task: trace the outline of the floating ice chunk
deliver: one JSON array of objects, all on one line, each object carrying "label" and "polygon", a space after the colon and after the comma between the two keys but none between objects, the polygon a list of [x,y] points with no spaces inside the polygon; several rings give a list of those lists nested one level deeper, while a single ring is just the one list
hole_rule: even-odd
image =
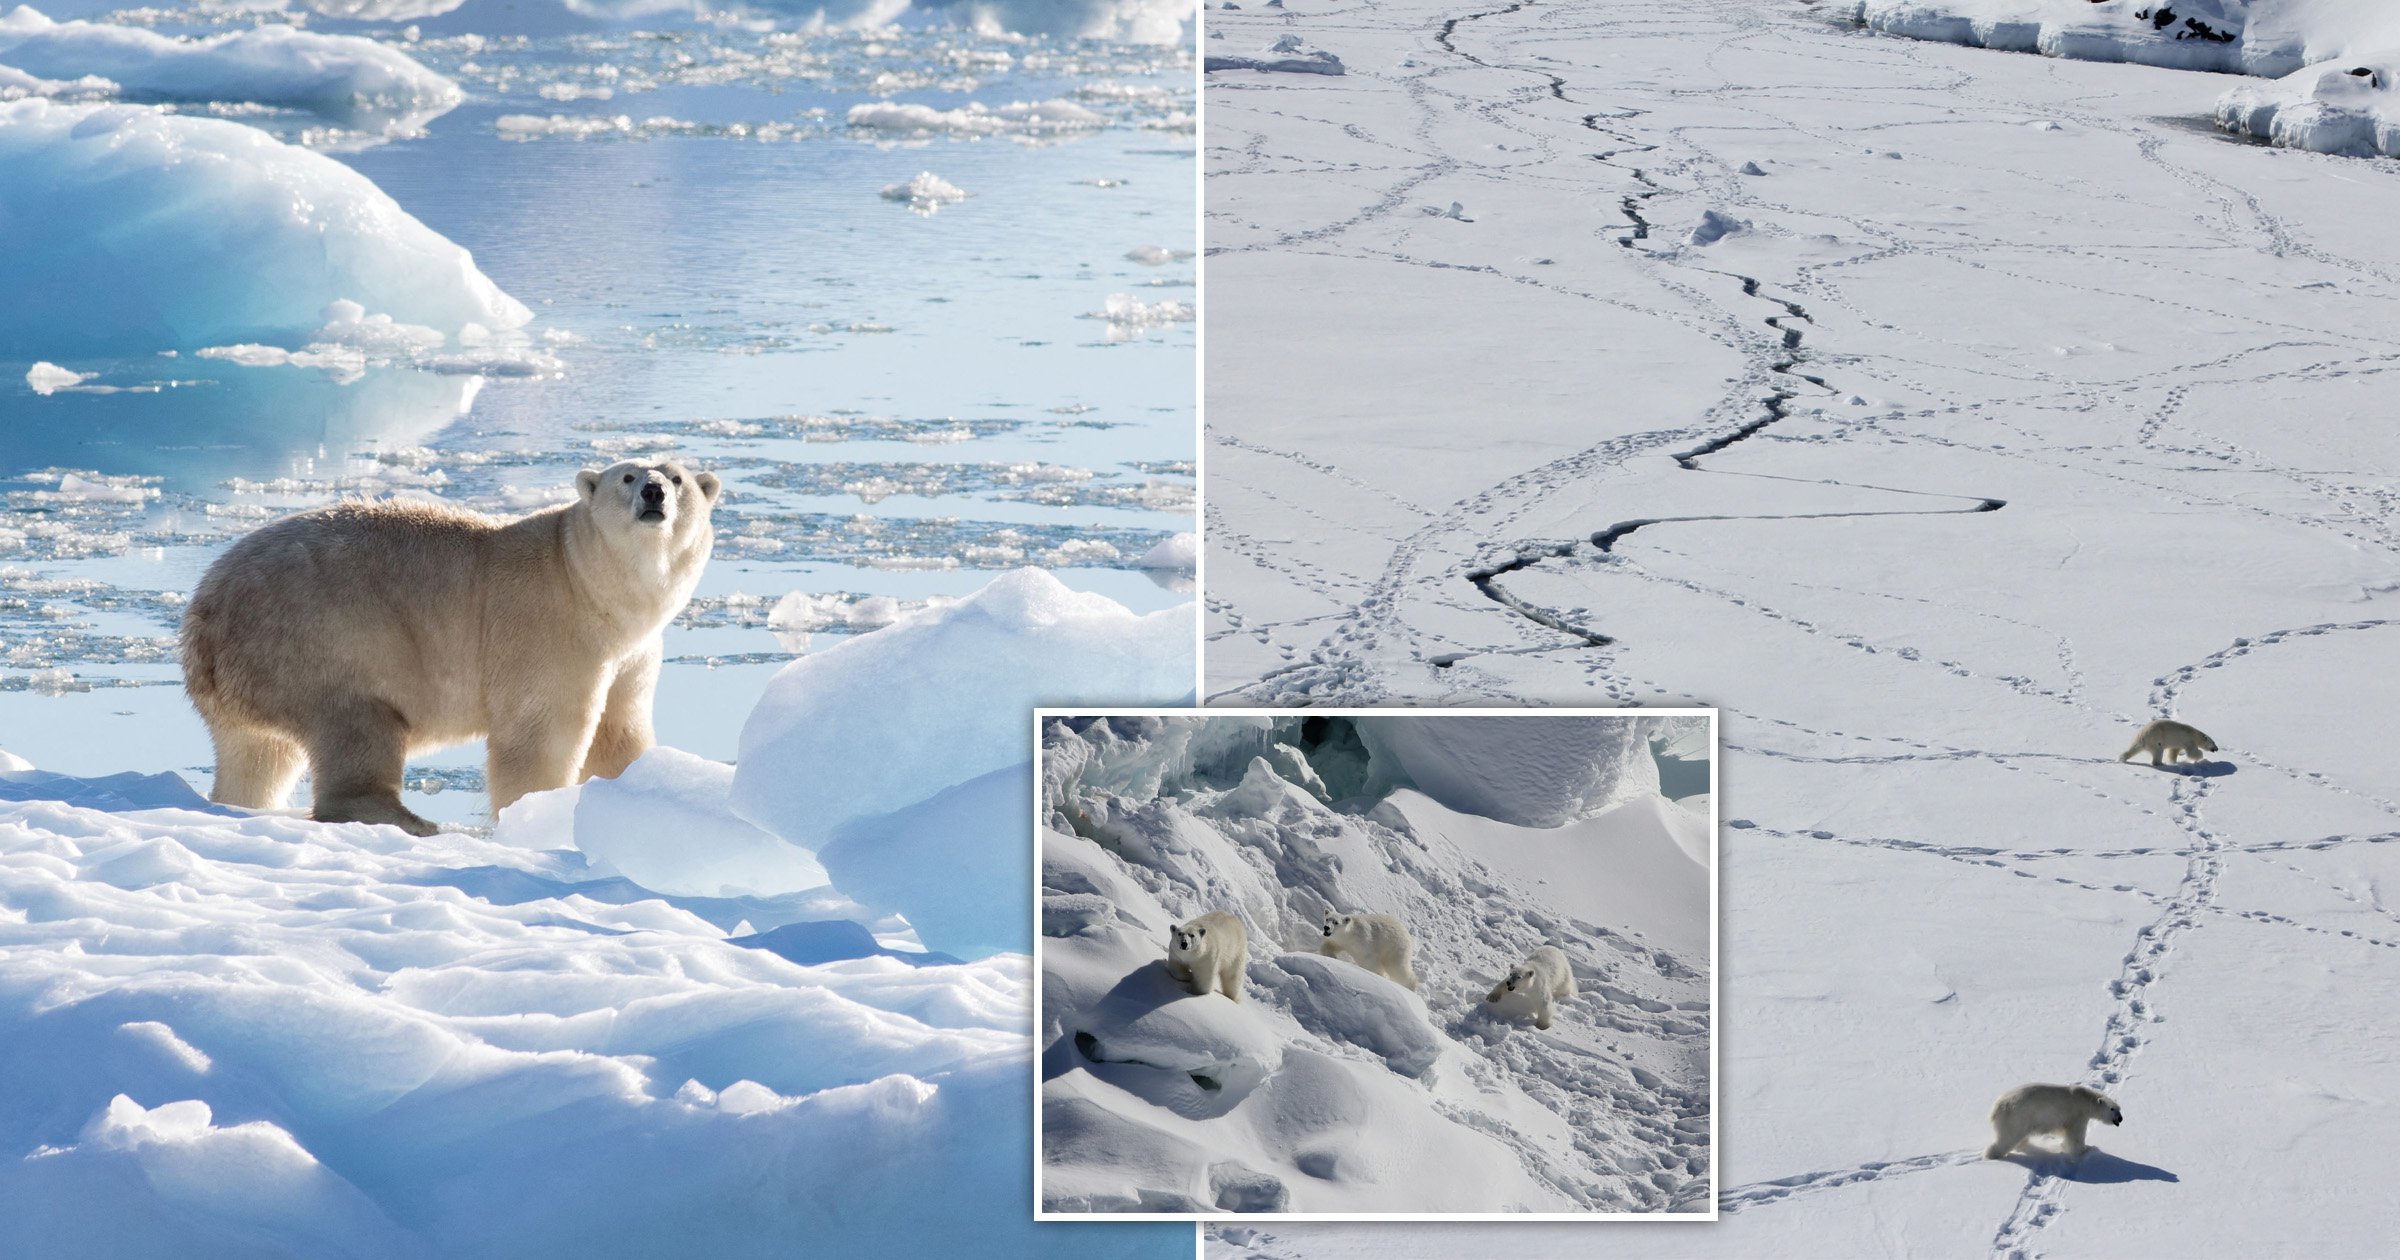
[{"label": "floating ice chunk", "polygon": [[1065,98],[1038,102],[1013,102],[992,108],[975,101],[956,109],[942,110],[919,104],[883,101],[854,105],[845,116],[851,128],[909,135],[946,134],[980,136],[1007,134],[1042,135],[1099,129],[1107,125],[1107,118]]},{"label": "floating ice chunk", "polygon": [[98,76],[86,75],[73,80],[58,80],[46,79],[7,65],[0,65],[0,101],[10,101],[35,96],[63,99],[85,99],[112,96],[119,92],[119,85]]},{"label": "floating ice chunk", "polygon": [[[955,5],[980,32],[1010,33],[1152,45],[1175,44],[1187,41],[1193,18],[1188,0],[959,0]],[[942,0],[929,0],[921,7],[930,10],[941,6]]]},{"label": "floating ice chunk", "polygon": [[0,221],[12,224],[9,248],[0,252],[0,291],[13,295],[0,309],[0,355],[30,355],[71,342],[77,350],[149,351],[239,344],[302,345],[323,326],[328,303],[348,299],[400,322],[453,333],[470,323],[512,330],[530,321],[530,311],[497,288],[461,248],[427,228],[351,167],[240,124],[123,105],[73,105],[31,99],[0,105]]},{"label": "floating ice chunk", "polygon": [[1183,532],[1172,535],[1155,545],[1138,560],[1137,566],[1144,569],[1159,570],[1189,570],[1197,566],[1197,539],[1195,533]]},{"label": "floating ice chunk", "polygon": [[2349,59],[2309,66],[2270,83],[2238,86],[2221,95],[2214,109],[2218,127],[2282,146],[2332,154],[2400,156],[2400,51],[2363,59]]},{"label": "floating ice chunk", "polygon": [[0,773],[10,773],[35,770],[34,764],[22,757],[8,752],[4,749],[0,749]]},{"label": "floating ice chunk", "polygon": [[926,800],[929,792],[1023,762],[1029,749],[1030,713],[1039,705],[1172,703],[1193,690],[1190,603],[1140,617],[1102,595],[1073,592],[1045,571],[1022,569],[1000,576],[966,599],[795,661],[778,673],[744,726],[732,795],[734,812],[794,843],[817,848],[852,820],[888,814]]},{"label": "floating ice chunk", "polygon": [[1747,231],[1750,227],[1748,221],[1735,218],[1713,208],[1704,211],[1702,217],[1687,236],[1686,243],[1693,246],[1704,246],[1712,244],[1727,236]]},{"label": "floating ice chunk", "polygon": [[97,375],[97,373],[79,373],[45,361],[40,361],[33,364],[28,370],[25,378],[28,385],[36,394],[48,396],[62,389],[71,388]]},{"label": "floating ice chunk", "polygon": [[0,58],[21,71],[62,78],[97,74],[119,85],[123,91],[151,99],[257,103],[306,109],[347,122],[365,115],[402,115],[407,130],[462,101],[459,86],[399,51],[366,38],[303,31],[284,24],[267,25],[201,39],[174,39],[145,29],[80,21],[57,22],[22,4],[0,18]]},{"label": "floating ice chunk", "polygon": [[1083,318],[1105,320],[1109,323],[1108,338],[1113,341],[1136,339],[1146,330],[1195,320],[1194,308],[1188,304],[1173,300],[1145,303],[1126,293],[1112,293],[1107,298],[1101,311],[1087,313]]},{"label": "floating ice chunk", "polygon": [[962,202],[968,195],[965,191],[930,172],[921,172],[906,182],[884,186],[879,195],[884,199],[906,203],[914,213],[930,217],[941,205]]}]

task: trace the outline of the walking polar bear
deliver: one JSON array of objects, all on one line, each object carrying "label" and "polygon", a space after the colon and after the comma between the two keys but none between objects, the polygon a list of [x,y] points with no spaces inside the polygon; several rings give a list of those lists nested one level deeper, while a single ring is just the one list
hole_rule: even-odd
[{"label": "walking polar bear", "polygon": [[1325,916],[1320,954],[1345,959],[1414,991],[1418,986],[1418,978],[1412,969],[1413,941],[1406,927],[1392,915],[1329,911]]},{"label": "walking polar bear", "polygon": [[2205,753],[2218,751],[2218,744],[2196,728],[2181,722],[2162,719],[2149,723],[2138,732],[2131,746],[2118,759],[2123,762],[2142,752],[2149,752],[2151,766],[2161,766],[2162,754],[2167,762],[2179,759],[2197,763],[2205,760]]},{"label": "walking polar bear", "polygon": [[1206,996],[1214,990],[1238,1003],[1242,1000],[1242,982],[1248,959],[1247,931],[1240,919],[1226,911],[1211,911],[1170,930],[1167,970],[1195,996]]},{"label": "walking polar bear", "polygon": [[2023,1085],[1999,1097],[1990,1114],[1996,1138],[1985,1154],[1988,1159],[2002,1159],[2032,1135],[2048,1132],[2062,1134],[2062,1151],[2069,1157],[2080,1157],[2088,1149],[2085,1137],[2087,1123],[2096,1120],[2114,1127],[2122,1123],[2122,1111],[2111,1098],[2090,1087],[2038,1083]]},{"label": "walking polar bear", "polygon": [[438,829],[400,802],[405,761],[410,754],[489,735],[488,783],[493,814],[527,793],[617,774],[654,743],[651,711],[665,624],[687,604],[712,550],[718,479],[675,462],[629,461],[578,475],[576,500],[512,521],[427,502],[347,502],[285,518],[240,540],[209,568],[192,596],[180,630],[187,694],[208,725],[217,754],[212,800],[253,809],[281,808],[305,762],[313,771],[314,818],[389,824],[423,836]]},{"label": "walking polar bear", "polygon": [[1545,1030],[1551,1027],[1558,1002],[1574,998],[1578,992],[1566,954],[1555,946],[1541,945],[1513,967],[1507,976],[1487,995],[1486,1002],[1495,1005],[1517,995],[1531,998],[1535,1009],[1535,1028]]}]

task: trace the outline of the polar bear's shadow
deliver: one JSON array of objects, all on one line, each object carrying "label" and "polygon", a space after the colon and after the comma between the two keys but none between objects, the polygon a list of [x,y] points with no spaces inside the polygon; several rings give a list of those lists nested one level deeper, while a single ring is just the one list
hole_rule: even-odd
[{"label": "polar bear's shadow", "polygon": [[2236,773],[2237,767],[2229,761],[2216,760],[2167,764],[2150,767],[2162,772],[2195,778],[2212,778],[2228,776]]},{"label": "polar bear's shadow", "polygon": [[2007,1161],[2025,1168],[2033,1174],[2086,1184],[2117,1184],[2140,1181],[2181,1182],[2177,1175],[2165,1169],[2116,1156],[2098,1147],[2090,1147],[2078,1160],[2057,1152],[2037,1150],[2020,1150],[2005,1157]]}]

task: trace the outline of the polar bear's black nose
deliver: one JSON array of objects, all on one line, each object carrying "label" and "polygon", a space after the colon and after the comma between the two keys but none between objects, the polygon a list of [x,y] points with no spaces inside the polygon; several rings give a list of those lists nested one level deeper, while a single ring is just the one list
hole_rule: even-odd
[{"label": "polar bear's black nose", "polygon": [[665,490],[663,486],[654,481],[644,485],[641,491],[641,497],[646,504],[656,505],[662,503],[665,497]]}]

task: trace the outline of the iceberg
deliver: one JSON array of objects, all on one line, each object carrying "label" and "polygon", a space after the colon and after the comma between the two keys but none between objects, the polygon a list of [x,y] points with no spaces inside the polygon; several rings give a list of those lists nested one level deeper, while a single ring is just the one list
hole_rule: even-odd
[{"label": "iceberg", "polygon": [[532,314],[479,271],[467,251],[431,230],[351,167],[240,124],[126,105],[69,104],[33,98],[0,105],[0,222],[12,224],[10,248],[0,255],[0,289],[13,297],[0,312],[0,357],[56,358],[66,353],[181,351],[249,343],[298,347],[319,333],[334,302],[348,301],[393,320],[457,337],[471,325],[502,332],[528,323]]},{"label": "iceberg", "polygon": [[0,17],[0,64],[34,75],[67,81],[95,75],[113,82],[122,93],[147,100],[260,103],[308,110],[342,122],[373,120],[388,129],[409,130],[464,100],[459,86],[399,51],[363,37],[306,32],[287,25],[268,25],[200,39],[178,39],[140,28],[77,20],[60,23],[22,4]]}]

